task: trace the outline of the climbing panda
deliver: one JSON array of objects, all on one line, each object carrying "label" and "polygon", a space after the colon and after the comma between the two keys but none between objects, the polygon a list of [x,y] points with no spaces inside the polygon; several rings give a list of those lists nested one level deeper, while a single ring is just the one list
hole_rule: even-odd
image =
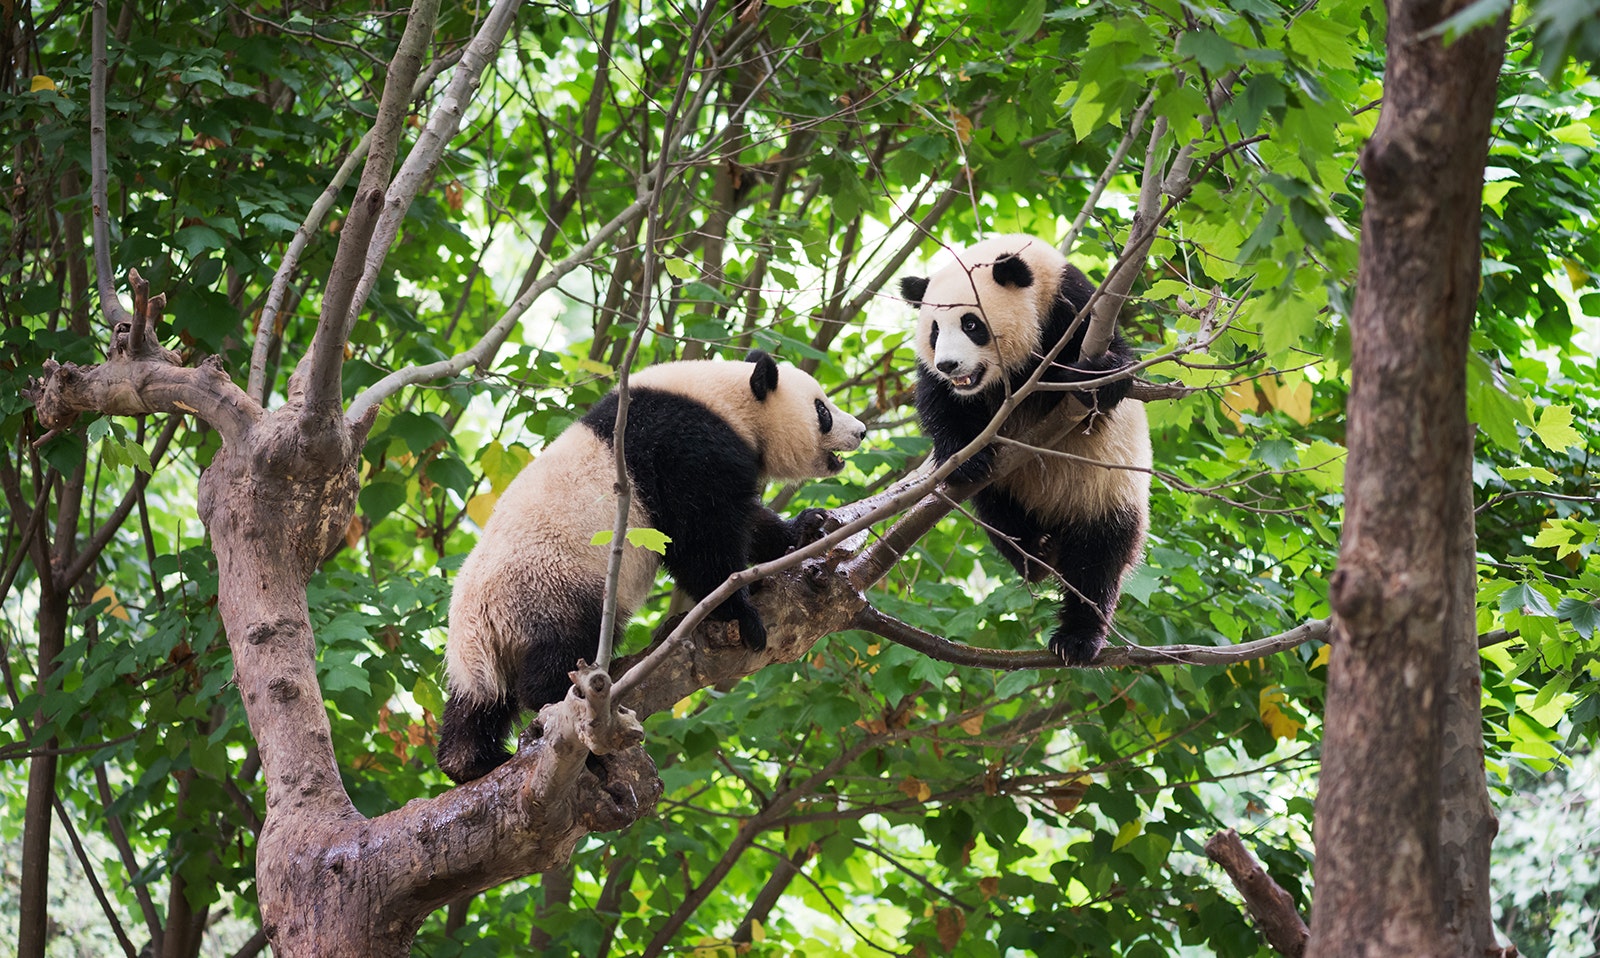
[{"label": "climbing panda", "polygon": [[[625,545],[617,599],[617,634],[647,597],[663,560],[678,587],[699,601],[739,569],[779,557],[820,533],[823,510],[808,510],[788,521],[761,504],[764,481],[828,476],[844,467],[838,453],[858,448],[866,432],[863,423],[835,407],[812,376],[754,349],[743,362],[689,361],[659,364],[632,375],[624,454],[634,493],[628,527],[653,527],[670,538],[663,558],[646,549]],[[461,566],[450,605],[446,660],[449,690],[436,752],[440,768],[457,783],[478,779],[511,757],[504,740],[519,710],[532,710],[565,697],[576,660],[596,658],[609,546],[591,544],[597,532],[613,529],[616,513],[614,435],[618,396],[611,392],[554,441],[506,487],[477,545]],[[744,644],[753,651],[766,647],[766,629],[745,588],[710,613],[712,620],[737,622]]]},{"label": "climbing panda", "polygon": [[[1091,663],[1105,643],[1125,573],[1138,561],[1148,525],[1150,446],[1146,414],[1141,402],[1124,402],[1130,383],[1125,379],[1075,394],[1093,413],[1054,449],[1073,457],[1038,455],[974,496],[975,511],[1000,553],[1031,583],[1054,574],[1063,585],[1063,602],[1049,647],[1069,664]],[[1030,376],[1090,298],[1095,287],[1049,243],[1024,235],[1003,235],[953,253],[952,261],[928,277],[906,276],[901,281],[902,296],[918,309],[916,406],[923,431],[933,440],[933,456],[942,464],[985,429],[1007,395]],[[1067,383],[1097,378],[1133,362],[1131,347],[1118,335],[1103,356],[1083,358],[1078,354],[1088,323],[1087,316],[1042,378],[1047,382]],[[1007,419],[1002,434],[1017,435],[1055,410],[1069,392],[1035,391]],[[951,478],[970,482],[988,476],[997,450],[991,445],[964,461]]]}]

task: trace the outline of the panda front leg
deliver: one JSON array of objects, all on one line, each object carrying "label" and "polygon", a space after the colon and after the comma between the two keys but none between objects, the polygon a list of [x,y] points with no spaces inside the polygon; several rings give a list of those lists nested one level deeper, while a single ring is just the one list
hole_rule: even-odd
[{"label": "panda front leg", "polygon": [[[664,561],[676,584],[698,603],[717,588],[731,575],[748,567],[751,544],[751,531],[742,514],[736,522],[710,522],[691,532],[683,531],[668,544]],[[707,617],[714,621],[736,621],[745,646],[752,651],[760,651],[766,648],[767,633],[763,620],[751,602],[748,587],[741,587],[710,612]]]},{"label": "panda front leg", "polygon": [[749,559],[756,564],[771,561],[815,541],[824,534],[828,511],[820,508],[806,508],[790,520],[763,505],[756,510],[749,525],[750,536]]}]

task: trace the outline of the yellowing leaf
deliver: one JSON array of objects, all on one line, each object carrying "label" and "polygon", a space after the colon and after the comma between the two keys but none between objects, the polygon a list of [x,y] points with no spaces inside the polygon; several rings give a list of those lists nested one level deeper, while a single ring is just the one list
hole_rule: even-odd
[{"label": "yellowing leaf", "polygon": [[1241,415],[1245,413],[1255,414],[1259,409],[1259,401],[1254,383],[1250,381],[1232,383],[1224,390],[1222,411],[1226,417],[1234,423],[1241,433],[1245,430]]},{"label": "yellowing leaf", "polygon": [[1271,406],[1283,412],[1302,425],[1309,423],[1313,388],[1310,382],[1302,379],[1292,385],[1271,379],[1263,379],[1257,384]]},{"label": "yellowing leaf", "polygon": [[697,273],[696,267],[687,260],[676,257],[670,257],[663,260],[663,265],[666,271],[673,277],[680,280],[689,280],[695,277]]},{"label": "yellowing leaf", "polygon": [[980,893],[985,900],[989,900],[995,897],[999,892],[999,884],[1000,878],[997,876],[987,876],[980,879],[978,885]]},{"label": "yellowing leaf", "polygon": [[899,790],[909,798],[919,802],[926,802],[931,796],[931,788],[927,783],[908,775],[899,785]]},{"label": "yellowing leaf", "polygon": [[1566,271],[1571,286],[1576,290],[1587,285],[1590,279],[1590,274],[1584,266],[1573,259],[1564,257],[1561,261]]},{"label": "yellowing leaf", "polygon": [[750,935],[752,943],[760,943],[764,941],[766,937],[764,927],[760,921],[752,920]]},{"label": "yellowing leaf", "polygon": [[1585,122],[1578,121],[1552,130],[1549,134],[1559,142],[1592,149],[1596,144],[1594,133]]},{"label": "yellowing leaf", "polygon": [[1259,711],[1263,722],[1273,736],[1278,739],[1294,739],[1304,724],[1291,718],[1278,707],[1288,701],[1287,696],[1282,690],[1276,687],[1268,687],[1261,690],[1259,701]]},{"label": "yellowing leaf", "polygon": [[958,139],[962,144],[970,143],[973,124],[970,118],[961,113],[952,111],[952,119]]},{"label": "yellowing leaf", "polygon": [[1323,645],[1317,652],[1308,668],[1324,667],[1328,665],[1331,655],[1331,645]]},{"label": "yellowing leaf", "polygon": [[55,91],[57,87],[53,80],[47,76],[41,75],[36,75],[32,77],[30,85],[30,92],[37,92],[45,90]]},{"label": "yellowing leaf", "polygon": [[1582,438],[1572,426],[1573,414],[1571,407],[1562,405],[1552,405],[1544,408],[1533,430],[1545,446],[1553,451],[1562,451],[1573,446],[1581,446],[1583,442]]},{"label": "yellowing leaf", "polygon": [[114,591],[110,585],[103,585],[91,596],[91,604],[98,601],[108,599],[110,603],[103,613],[124,621],[130,621],[130,616],[115,595]]},{"label": "yellowing leaf", "polygon": [[1142,821],[1135,820],[1123,824],[1119,829],[1112,847],[1114,851],[1126,845],[1142,832]]},{"label": "yellowing leaf", "polygon": [[1506,195],[1513,189],[1518,187],[1522,184],[1514,179],[1491,182],[1484,183],[1482,203],[1499,211]]},{"label": "yellowing leaf", "polygon": [[1556,474],[1542,467],[1532,466],[1518,466],[1516,467],[1501,467],[1497,470],[1502,477],[1510,481],[1522,481],[1530,479],[1543,484],[1555,483],[1558,478]]},{"label": "yellowing leaf", "polygon": [[963,731],[970,735],[978,735],[982,731],[983,723],[983,715],[981,713],[970,716],[966,719],[959,722],[958,725]]},{"label": "yellowing leaf", "polygon": [[466,508],[469,518],[481,528],[487,525],[499,495],[494,492],[477,494],[469,499]]}]

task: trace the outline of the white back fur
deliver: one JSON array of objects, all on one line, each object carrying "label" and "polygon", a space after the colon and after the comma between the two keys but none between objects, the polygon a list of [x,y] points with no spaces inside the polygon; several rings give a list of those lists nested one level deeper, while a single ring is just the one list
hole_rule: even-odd
[{"label": "white back fur", "polygon": [[[595,532],[612,528],[616,518],[615,475],[611,448],[589,429],[575,425],[567,429],[514,478],[501,495],[480,540],[463,564],[453,587],[446,658],[451,691],[483,702],[497,699],[516,673],[520,620],[527,615],[529,595],[553,612],[562,611],[563,583],[603,583],[608,547],[590,544]],[[647,599],[661,558],[655,552],[625,544],[618,596],[619,616],[629,616]],[[651,526],[651,520],[635,500],[630,512],[629,527]]]},{"label": "white back fur", "polygon": [[[630,378],[632,384],[685,396],[704,404],[761,454],[763,478],[786,480],[832,475],[829,454],[858,448],[866,428],[860,421],[835,407],[814,377],[791,365],[780,362],[777,388],[759,401],[751,390],[753,363],[701,360],[666,363],[646,368]],[[825,434],[820,431],[814,403],[820,398],[831,412],[833,427]]]}]

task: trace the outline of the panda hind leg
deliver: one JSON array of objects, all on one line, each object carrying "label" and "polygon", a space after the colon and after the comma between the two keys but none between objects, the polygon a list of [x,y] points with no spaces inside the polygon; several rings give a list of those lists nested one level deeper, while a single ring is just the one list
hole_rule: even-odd
[{"label": "panda hind leg", "polygon": [[[570,673],[576,670],[579,658],[593,665],[597,656],[601,617],[601,603],[598,598],[569,621],[537,620],[526,626],[527,645],[519,663],[515,689],[516,699],[522,709],[535,713],[545,705],[563,700],[572,684]],[[628,612],[619,608],[613,648],[619,648]]]},{"label": "panda hind leg", "polygon": [[459,784],[481,778],[511,758],[513,753],[503,744],[517,712],[517,706],[507,695],[488,703],[479,703],[461,694],[453,694],[447,702],[441,722],[436,750],[437,764],[451,780]]},{"label": "panda hind leg", "polygon": [[1092,662],[1104,646],[1111,627],[1111,621],[1119,600],[1123,575],[1138,556],[1142,526],[1136,515],[1070,523],[1050,533],[1055,570],[1060,576],[1063,594],[1058,626],[1049,641],[1049,647],[1069,665],[1086,665]]}]

